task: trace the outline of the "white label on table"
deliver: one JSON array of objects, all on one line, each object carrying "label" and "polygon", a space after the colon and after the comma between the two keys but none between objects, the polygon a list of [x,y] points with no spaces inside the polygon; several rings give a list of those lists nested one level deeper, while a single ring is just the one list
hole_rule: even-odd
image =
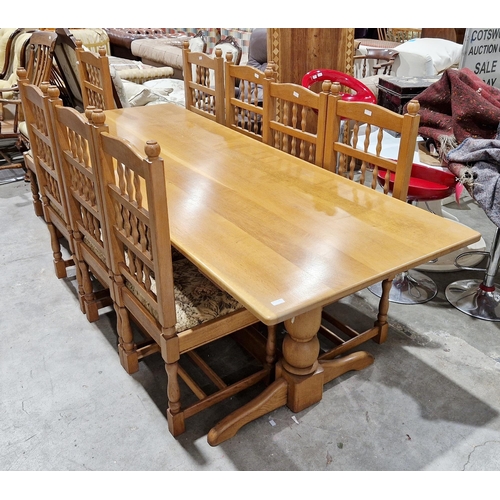
[{"label": "white label on table", "polygon": [[281,298],[271,302],[272,305],[275,306],[281,304],[285,302],[284,299]]}]

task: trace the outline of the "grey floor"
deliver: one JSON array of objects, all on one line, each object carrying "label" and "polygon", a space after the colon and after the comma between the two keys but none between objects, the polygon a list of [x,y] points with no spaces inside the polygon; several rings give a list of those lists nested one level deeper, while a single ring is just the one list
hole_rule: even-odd
[{"label": "grey floor", "polygon": [[[322,401],[296,415],[285,406],[243,427],[235,437],[215,448],[208,446],[205,434],[228,411],[224,403],[187,420],[187,431],[175,440],[168,432],[165,411],[165,375],[159,358],[143,361],[139,373],[129,376],[118,362],[113,311],[105,311],[97,323],[89,324],[77,305],[74,276],[59,280],[54,276],[48,231],[43,220],[34,216],[29,185],[20,180],[11,183],[13,172],[3,171],[0,188],[0,337],[0,470],[7,471],[314,471],[500,471],[500,323],[476,320],[451,307],[444,297],[444,289],[450,281],[483,274],[467,271],[428,273],[439,285],[438,297],[423,305],[391,304],[389,312],[390,334],[386,344],[367,343],[362,348],[374,354],[375,363],[361,372],[349,373],[325,385]],[[495,227],[469,198],[464,198],[459,206],[453,203],[445,208],[464,223],[480,230],[489,248]],[[360,323],[371,323],[378,299],[368,291],[363,291],[334,307]],[[227,407],[238,407],[242,401],[235,397]]]}]

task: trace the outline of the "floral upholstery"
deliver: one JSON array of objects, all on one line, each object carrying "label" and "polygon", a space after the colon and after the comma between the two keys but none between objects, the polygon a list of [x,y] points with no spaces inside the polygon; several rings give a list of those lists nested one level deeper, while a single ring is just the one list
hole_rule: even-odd
[{"label": "floral upholstery", "polygon": [[[200,273],[198,269],[187,259],[178,257],[173,260],[174,291],[177,323],[175,328],[178,333],[187,330],[212,319],[223,316],[243,307],[238,301],[222,290]],[[147,303],[142,299],[140,294],[136,293],[131,282],[126,282],[127,287],[141,302],[152,315],[158,320],[158,315],[152,303]],[[153,280],[151,287],[151,293],[156,294],[156,285]]]}]

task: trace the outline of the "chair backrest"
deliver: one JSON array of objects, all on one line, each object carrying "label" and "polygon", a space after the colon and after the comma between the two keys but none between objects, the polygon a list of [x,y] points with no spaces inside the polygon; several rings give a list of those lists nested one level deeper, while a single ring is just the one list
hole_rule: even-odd
[{"label": "chair backrest", "polygon": [[227,56],[230,52],[232,54],[232,58],[233,64],[239,65],[241,60],[242,54],[242,49],[237,40],[232,36],[227,36],[222,38],[215,44],[214,49],[220,48],[222,51],[222,56],[223,60],[227,60]]},{"label": "chair backrest", "polygon": [[157,142],[148,141],[145,146],[146,157],[127,141],[104,132],[97,135],[102,196],[106,215],[106,231],[110,247],[110,267],[115,277],[123,276],[127,287],[131,289],[138,302],[136,307],[141,308],[150,322],[158,321],[163,328],[175,328],[176,319],[170,239],[164,163],[160,156],[160,147]]},{"label": "chair backrest", "polygon": [[[419,103],[413,99],[408,105],[408,113],[401,115],[375,104],[349,101],[342,101],[340,94],[340,84],[332,83],[332,92],[328,97],[328,114],[324,163],[325,168],[352,180],[356,180],[362,184],[369,184],[373,189],[377,189],[377,179],[379,167],[386,172],[383,189],[385,194],[392,193],[393,197],[406,201],[420,118],[418,114]],[[394,187],[390,180],[391,172],[394,178]]]},{"label": "chair backrest", "polygon": [[229,53],[226,57],[224,72],[225,73],[226,111],[226,125],[231,128],[258,140],[262,140],[262,128],[264,96],[267,93],[269,84],[272,79],[267,79],[265,73],[253,67],[245,65],[241,66],[233,63],[233,54]]},{"label": "chair backrest", "polygon": [[[322,90],[317,93],[300,85],[291,83],[278,83],[270,81],[268,85],[268,92],[264,95],[263,134],[263,142],[292,155],[319,166],[323,165],[327,110],[327,97],[332,82],[327,81],[323,82]],[[265,72],[267,78],[271,78],[273,71],[269,64]]]},{"label": "chair backrest", "polygon": [[22,28],[0,28],[0,79],[4,79],[6,77],[9,66],[13,44],[17,36],[22,32]]},{"label": "chair backrest", "polygon": [[[62,106],[55,102],[51,105],[51,117],[57,142],[57,150],[62,171],[63,185],[66,195],[68,206],[68,214],[75,244],[84,245],[84,250],[80,247],[76,249],[77,256],[80,260],[84,260],[102,284],[109,286],[108,253],[108,246],[105,240],[104,217],[99,180],[96,166],[96,154],[93,140],[93,131],[96,126],[101,131],[107,131],[107,127],[104,123],[94,124],[89,123],[93,108],[87,108],[86,117],[71,107]],[[91,291],[90,283],[84,283]],[[104,116],[101,114],[94,113],[95,116]]]},{"label": "chair backrest", "polygon": [[53,64],[53,55],[57,37],[57,33],[50,31],[34,31],[31,35],[27,48],[27,52],[26,56],[28,61],[25,67],[27,71],[27,78],[31,84],[38,86],[43,82],[47,82],[51,80]]},{"label": "chair backrest", "polygon": [[387,40],[387,28],[377,28],[377,35],[379,40],[383,40],[383,41]]},{"label": "chair backrest", "polygon": [[222,57],[222,50],[219,48],[215,49],[215,57],[199,52],[192,52],[189,48],[189,42],[185,41],[183,45],[183,69],[185,93],[185,107],[189,110],[206,117],[221,124],[225,124],[225,106],[224,102],[225,98],[224,81],[224,61]]},{"label": "chair backrest", "polygon": [[32,154],[45,211],[45,219],[51,221],[68,239],[70,234],[67,202],[62,181],[62,174],[58,157],[55,135],[50,118],[50,100],[55,104],[62,104],[57,87],[51,85],[47,82],[43,82],[39,87],[29,83],[25,70],[19,68],[19,88],[27,126]]},{"label": "chair backrest", "polygon": [[[0,88],[6,88],[4,89],[15,87],[18,79],[17,73],[17,69],[21,67],[25,68],[27,63],[26,54],[26,50],[33,31],[22,30],[15,38],[13,41],[5,76],[0,82]],[[5,92],[0,96],[7,99],[12,99],[12,95]]]},{"label": "chair backrest", "polygon": [[378,75],[380,71],[384,75],[390,75],[394,61],[398,54],[397,50],[382,48],[368,48],[365,54],[358,54],[353,57],[354,63],[354,76],[357,78],[364,78],[370,76]]},{"label": "chair backrest", "polygon": [[84,109],[91,106],[104,110],[120,107],[118,98],[116,99],[109,66],[109,61],[104,47],[99,48],[97,53],[87,50],[85,50],[80,40],[76,40],[77,47],[76,52],[77,57],[80,81],[80,85]]}]

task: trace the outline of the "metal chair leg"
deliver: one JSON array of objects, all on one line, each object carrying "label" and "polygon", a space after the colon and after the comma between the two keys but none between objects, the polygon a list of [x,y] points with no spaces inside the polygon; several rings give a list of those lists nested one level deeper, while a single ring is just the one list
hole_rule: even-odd
[{"label": "metal chair leg", "polygon": [[500,260],[500,228],[497,228],[495,234],[491,247],[489,255],[489,262],[486,269],[486,273],[482,281],[472,279],[456,281],[450,284],[446,289],[445,294],[448,301],[456,308],[466,314],[473,317],[489,321],[500,321],[500,294],[498,291],[500,288],[500,284],[494,282]]},{"label": "metal chair leg", "polygon": [[[389,302],[404,304],[420,304],[428,301],[435,297],[437,293],[437,286],[434,281],[418,271],[412,270],[395,275],[389,296]],[[380,298],[382,294],[382,283],[380,282],[367,288],[373,293]]]}]

